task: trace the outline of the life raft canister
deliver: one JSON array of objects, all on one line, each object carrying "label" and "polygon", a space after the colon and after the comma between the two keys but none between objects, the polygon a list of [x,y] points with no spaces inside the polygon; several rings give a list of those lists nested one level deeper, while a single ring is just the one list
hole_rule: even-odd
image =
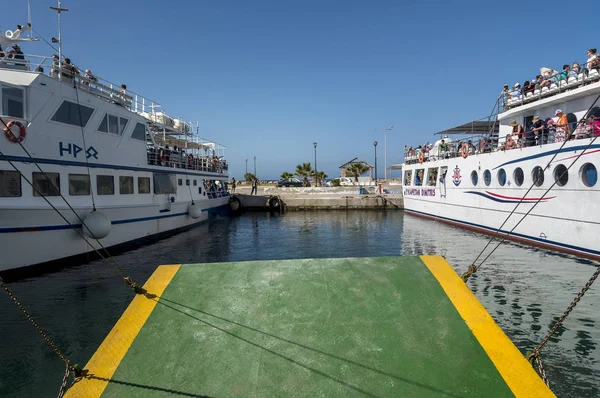
[{"label": "life raft canister", "polygon": [[[4,129],[4,132],[7,137],[11,142],[15,143],[19,143],[23,141],[25,139],[26,135],[26,130],[22,123],[18,121],[10,120]],[[12,128],[13,126],[17,126],[19,129],[19,135],[18,137],[13,133]]]}]

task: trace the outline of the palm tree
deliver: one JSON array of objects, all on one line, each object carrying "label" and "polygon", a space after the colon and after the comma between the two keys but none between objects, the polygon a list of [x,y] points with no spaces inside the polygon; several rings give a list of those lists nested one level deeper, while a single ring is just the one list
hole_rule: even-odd
[{"label": "palm tree", "polygon": [[310,184],[308,180],[308,176],[312,175],[313,172],[312,167],[310,162],[305,162],[296,166],[295,174],[300,177],[304,178],[304,186],[310,186]]},{"label": "palm tree", "polygon": [[345,169],[347,174],[354,177],[356,182],[358,183],[358,177],[362,174],[366,173],[369,169],[368,167],[361,163],[353,163]]},{"label": "palm tree", "polygon": [[280,177],[281,180],[285,180],[289,178],[291,178],[295,175],[293,173],[287,172],[283,172]]},{"label": "palm tree", "polygon": [[317,185],[320,181],[321,184],[323,181],[323,179],[328,178],[328,175],[323,171],[318,171],[315,176],[315,171],[314,169],[311,174],[314,178],[315,177],[315,182]]},{"label": "palm tree", "polygon": [[246,182],[249,182],[256,178],[252,173],[246,173],[245,175],[244,173],[244,178]]}]

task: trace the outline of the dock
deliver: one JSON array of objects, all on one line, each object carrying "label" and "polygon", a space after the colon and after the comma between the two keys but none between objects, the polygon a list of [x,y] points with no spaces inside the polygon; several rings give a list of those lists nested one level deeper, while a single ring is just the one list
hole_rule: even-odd
[{"label": "dock", "polygon": [[452,268],[441,256],[400,257],[282,260],[160,266],[143,286],[148,292],[135,298],[85,367],[84,376],[68,390],[66,397],[276,397],[550,397],[554,396],[521,353],[506,336]]}]

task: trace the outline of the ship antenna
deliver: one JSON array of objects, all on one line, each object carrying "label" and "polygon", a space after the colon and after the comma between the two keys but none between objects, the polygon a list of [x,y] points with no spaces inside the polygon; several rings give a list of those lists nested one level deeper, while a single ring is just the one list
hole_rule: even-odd
[{"label": "ship antenna", "polygon": [[31,9],[30,0],[28,0],[28,19],[29,35],[30,39],[32,36],[32,32],[31,15]]},{"label": "ship antenna", "polygon": [[58,2],[58,6],[56,7],[48,7],[51,9],[56,11],[57,12],[58,22],[58,39],[59,63],[58,67],[59,73],[59,80],[61,80],[62,76],[62,49],[61,26],[61,12],[65,12],[69,10],[65,8],[61,8],[61,0],[57,0]]}]

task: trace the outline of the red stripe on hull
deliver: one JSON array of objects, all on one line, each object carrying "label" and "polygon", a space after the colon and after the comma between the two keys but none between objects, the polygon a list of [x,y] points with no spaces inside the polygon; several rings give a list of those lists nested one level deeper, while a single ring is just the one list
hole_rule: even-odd
[{"label": "red stripe on hull", "polygon": [[528,198],[514,197],[506,196],[498,194],[488,191],[485,192],[488,193],[488,194],[498,198],[515,200],[519,201],[523,200],[524,201],[544,201],[546,200],[555,198],[555,196],[550,197],[538,198]]},{"label": "red stripe on hull", "polygon": [[[539,247],[553,251],[575,255],[583,258],[600,261],[600,256],[550,244],[543,243],[538,241],[511,235],[505,236],[504,234],[505,239],[526,244],[530,246]],[[405,212],[413,216],[432,220],[444,223],[449,225],[461,227],[461,228],[489,235],[496,235],[494,232],[487,229],[461,223],[462,222],[457,222],[423,214],[405,209]]]}]

